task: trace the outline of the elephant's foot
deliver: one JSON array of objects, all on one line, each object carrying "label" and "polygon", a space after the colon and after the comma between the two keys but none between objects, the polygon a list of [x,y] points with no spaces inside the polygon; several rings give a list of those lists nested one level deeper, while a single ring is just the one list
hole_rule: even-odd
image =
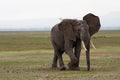
[{"label": "elephant's foot", "polygon": [[60,68],[61,72],[62,71],[66,70],[66,68],[67,67],[63,66],[61,67]]},{"label": "elephant's foot", "polygon": [[68,62],[68,66],[70,70],[80,70],[79,66],[75,66],[77,65],[70,62],[69,64]]},{"label": "elephant's foot", "polygon": [[52,64],[52,69],[58,69],[58,66],[56,64]]}]

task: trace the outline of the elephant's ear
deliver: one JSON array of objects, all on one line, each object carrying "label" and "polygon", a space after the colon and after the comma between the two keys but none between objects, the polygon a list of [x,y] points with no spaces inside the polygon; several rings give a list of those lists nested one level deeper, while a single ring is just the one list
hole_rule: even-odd
[{"label": "elephant's ear", "polygon": [[63,21],[58,24],[59,30],[64,31],[62,32],[66,35],[65,36],[69,38],[69,40],[71,40],[76,41],[74,29],[73,31],[73,27],[71,23],[71,20],[67,19],[63,19],[65,20],[61,20]]},{"label": "elephant's ear", "polygon": [[95,14],[90,13],[88,14],[83,17],[83,20],[87,20],[86,21],[89,26],[89,28],[90,36],[91,36],[97,32],[98,32],[101,26],[100,22],[99,17],[94,15]]}]

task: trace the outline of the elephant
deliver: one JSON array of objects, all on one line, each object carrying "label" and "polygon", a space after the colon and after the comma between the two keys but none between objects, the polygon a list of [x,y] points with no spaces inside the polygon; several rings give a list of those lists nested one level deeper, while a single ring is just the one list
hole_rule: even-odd
[{"label": "elephant", "polygon": [[100,22],[99,17],[94,15],[95,14],[90,13],[86,15],[83,18],[83,20],[71,19],[64,19],[59,23],[54,26],[53,27],[51,30],[51,42],[53,46],[54,50],[54,55],[52,64],[52,68],[54,69],[58,68],[57,64],[57,60],[59,60],[60,70],[65,70],[66,68],[63,61],[62,54],[65,52],[70,58],[70,62],[68,64],[69,69],[73,70],[77,70],[81,69],[79,67],[79,61],[81,49],[81,43],[86,51],[87,68],[88,72],[90,69],[90,40],[91,36],[97,32],[98,32],[98,31],[100,27]]},{"label": "elephant", "polygon": [[[66,52],[69,56],[71,61],[68,63],[69,69],[79,69],[78,64],[79,66],[78,62],[79,64],[79,59],[81,47],[81,41],[86,44],[86,48],[89,49],[90,36],[89,33],[89,27],[86,22],[85,20],[68,19],[64,19],[63,21],[58,24],[57,24],[52,28],[51,33],[51,39],[54,49],[54,56],[53,61],[52,68],[57,68],[57,59],[59,59],[60,69],[60,70],[64,70],[67,68],[64,65],[64,63],[62,57],[63,52]],[[89,55],[89,50],[87,52]],[[73,51],[74,48],[74,53]]]}]

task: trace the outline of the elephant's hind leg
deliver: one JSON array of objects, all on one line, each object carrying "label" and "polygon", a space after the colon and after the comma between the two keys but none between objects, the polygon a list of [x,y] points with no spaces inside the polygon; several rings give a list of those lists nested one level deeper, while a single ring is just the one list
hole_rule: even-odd
[{"label": "elephant's hind leg", "polygon": [[58,56],[59,60],[60,70],[65,70],[66,68],[64,65],[63,59],[62,56],[63,52],[61,51],[59,51]]},{"label": "elephant's hind leg", "polygon": [[57,63],[58,57],[56,53],[56,51],[54,51],[54,55],[52,65],[52,69],[57,69],[58,68]]},{"label": "elephant's hind leg", "polygon": [[53,69],[57,69],[58,68],[57,63],[58,58],[59,60],[60,70],[65,70],[66,68],[64,65],[63,58],[62,57],[63,51],[57,50],[55,48],[54,52],[54,56],[52,66]]}]

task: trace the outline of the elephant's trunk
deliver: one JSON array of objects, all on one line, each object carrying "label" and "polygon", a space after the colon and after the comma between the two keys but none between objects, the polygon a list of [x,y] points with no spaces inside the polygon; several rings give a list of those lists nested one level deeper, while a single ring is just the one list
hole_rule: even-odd
[{"label": "elephant's trunk", "polygon": [[87,43],[82,40],[81,42],[83,46],[83,48],[85,49],[86,55],[87,65],[87,69],[89,72],[90,68],[90,39],[88,43]]},{"label": "elephant's trunk", "polygon": [[90,68],[90,35],[86,33],[81,34],[83,33],[80,34],[81,42],[81,43],[86,53],[87,66],[87,69],[89,72]]}]

